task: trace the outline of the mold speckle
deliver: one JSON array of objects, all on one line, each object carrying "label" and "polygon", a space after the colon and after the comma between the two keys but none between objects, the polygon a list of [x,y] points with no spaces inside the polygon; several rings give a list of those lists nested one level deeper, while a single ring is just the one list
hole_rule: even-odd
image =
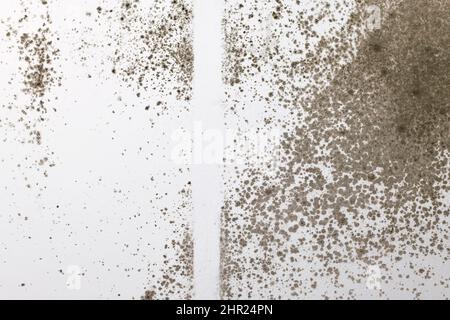
[{"label": "mold speckle", "polygon": [[[289,1],[273,1],[286,5],[268,32],[273,45],[265,48],[261,37],[252,42],[248,38],[254,25],[243,18],[249,9],[254,17],[261,17],[263,9],[253,10],[252,5],[235,7],[230,0],[225,23],[227,47],[225,69],[230,121],[237,122],[249,103],[263,102],[266,114],[283,129],[282,152],[275,174],[262,167],[250,165],[244,168],[230,168],[234,173],[228,174],[228,191],[223,216],[222,247],[222,296],[226,298],[249,298],[314,297],[318,298],[399,297],[419,298],[429,296],[431,289],[444,298],[449,295],[449,274],[441,271],[448,267],[449,163],[449,56],[450,1],[343,1],[336,4],[317,2],[309,14]],[[366,30],[367,5],[378,5],[384,15],[380,30]],[[328,33],[320,34],[315,26],[323,20],[334,26],[340,15],[348,19],[342,27],[331,27]],[[290,27],[295,21],[299,22],[298,35],[307,38],[304,44],[295,41],[295,33]],[[268,51],[266,61],[252,51],[252,45]],[[376,279],[375,291],[369,289],[372,270]],[[291,43],[285,48],[280,38]],[[301,51],[305,58],[294,56]],[[266,90],[273,93],[267,100]],[[302,78],[311,79],[303,84]]]},{"label": "mold speckle", "polygon": [[[177,297],[188,300],[192,299],[193,289],[193,256],[194,248],[192,236],[192,230],[189,224],[177,226],[177,233],[182,236],[175,235],[166,241],[163,265],[160,269],[162,275],[157,279],[154,275],[149,278],[149,285],[150,289],[146,289],[145,294],[140,298],[144,300],[167,299],[174,299],[171,297]],[[192,210],[192,198],[191,183],[189,182],[179,193],[182,199],[181,204],[177,211],[184,214]]]},{"label": "mold speckle", "polygon": [[[21,162],[20,166],[24,169],[32,169],[42,173],[46,178],[49,168],[55,165],[53,153],[46,144],[45,135],[49,130],[47,123],[57,110],[57,98],[53,93],[55,89],[61,86],[62,77],[59,66],[60,53],[57,44],[59,38],[52,25],[52,20],[47,9],[48,1],[42,1],[41,14],[29,12],[29,3],[21,2],[22,12],[16,12],[22,17],[17,20],[8,19],[1,22],[7,30],[6,34],[10,53],[17,55],[17,73],[9,82],[9,86],[14,83],[21,86],[21,92],[14,92],[11,102],[3,106],[3,117],[0,121],[0,126],[5,125],[14,130],[9,132],[4,140],[14,140],[22,144],[31,144],[36,146],[32,150]],[[38,182],[32,184],[27,182],[29,188],[40,185]],[[23,170],[24,180],[28,180],[28,173]],[[4,96],[10,96],[12,91],[7,91]],[[47,161],[41,161],[43,157]],[[19,78],[21,83],[17,83]]]},{"label": "mold speckle", "polygon": [[[105,11],[98,7],[98,13],[106,15],[110,19],[117,19],[120,26],[120,33],[111,35],[118,46],[114,53],[111,72],[122,79],[128,86],[134,86],[139,94],[149,89],[165,95],[172,95],[183,101],[189,101],[191,97],[193,72],[192,23],[192,9],[190,4],[183,0],[174,0],[167,4],[163,1],[156,1],[151,16],[138,0],[123,0],[120,9]],[[176,78],[176,86],[172,88],[169,84]]]}]

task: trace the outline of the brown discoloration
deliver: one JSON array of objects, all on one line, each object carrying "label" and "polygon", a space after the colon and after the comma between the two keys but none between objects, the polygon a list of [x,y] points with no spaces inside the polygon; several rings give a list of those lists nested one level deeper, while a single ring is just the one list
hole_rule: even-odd
[{"label": "brown discoloration", "polygon": [[[223,218],[222,296],[235,298],[260,296],[253,287],[266,289],[265,298],[320,296],[324,298],[357,298],[354,287],[366,281],[366,274],[353,271],[347,265],[356,265],[363,270],[369,266],[376,266],[389,275],[380,280],[383,286],[391,285],[402,294],[420,298],[423,286],[439,288],[444,295],[448,275],[439,274],[437,266],[427,277],[410,259],[421,257],[436,257],[444,262],[448,260],[448,225],[449,203],[445,196],[449,191],[448,179],[449,113],[450,19],[450,1],[425,1],[367,2],[359,1],[359,7],[342,34],[349,38],[319,39],[320,47],[337,49],[326,60],[313,53],[305,60],[298,62],[275,47],[271,56],[273,77],[266,76],[272,91],[277,93],[271,100],[291,110],[292,118],[285,122],[286,131],[281,142],[283,157],[275,177],[269,175],[264,168],[248,167],[237,174],[239,181],[249,182],[228,195]],[[364,8],[370,4],[378,4],[384,13],[382,29],[368,32],[358,43],[357,54],[349,65],[342,66],[340,57],[351,51],[351,34],[364,23]],[[239,81],[228,81],[231,87],[242,84],[265,67],[257,60],[256,65],[249,64],[251,54],[244,47],[243,51],[227,50],[233,61],[240,61]],[[316,75],[335,69],[331,84],[314,80],[303,92],[299,88],[299,79],[288,69],[289,65],[303,74]],[[410,271],[418,282],[414,287],[403,274]],[[303,22],[301,32],[310,32],[311,23]],[[410,264],[405,271],[396,269],[400,263]],[[376,295],[387,297],[393,294],[379,290]],[[258,87],[250,86],[255,92],[254,99],[259,99]],[[243,291],[232,286],[238,282],[242,283]],[[236,68],[227,69],[228,74],[235,75]],[[328,288],[318,286],[317,281],[327,283]],[[245,46],[239,38],[234,46]]]},{"label": "brown discoloration", "polygon": [[[189,110],[189,103],[192,93],[193,64],[192,31],[192,1],[179,0],[146,2],[137,0],[122,0],[115,5],[100,3],[88,16],[94,20],[99,27],[105,24],[111,25],[103,41],[85,41],[79,49],[87,56],[82,58],[83,62],[89,63],[89,49],[104,50],[108,52],[109,60],[100,72],[109,80],[118,81],[121,89],[115,92],[122,108],[138,107],[139,112],[146,112],[143,116],[148,117],[152,128],[157,123],[158,117],[171,115],[179,117]],[[182,217],[190,212],[190,182],[179,194],[183,202],[177,209],[155,207],[160,217],[161,225],[168,225],[170,230],[174,230],[172,236],[166,239],[164,249],[157,254],[163,258],[162,265],[149,261],[147,281],[144,285],[145,294],[139,298],[146,300],[180,298],[190,299],[192,295],[193,269],[192,271],[193,249],[190,224]],[[122,99],[121,93],[136,95],[132,102]],[[116,111],[116,105],[113,112],[119,116],[124,110]],[[88,28],[86,32],[94,32],[93,28]],[[178,105],[182,106],[177,110],[173,109]],[[152,139],[151,134],[146,139]],[[134,120],[130,115],[129,120]]]},{"label": "brown discoloration", "polygon": [[[95,5],[88,3],[74,5],[75,13],[56,18],[52,13],[60,11],[65,15],[64,4],[48,1],[20,1],[22,13],[14,12],[14,16],[6,19],[5,25],[9,27],[6,34],[12,53],[17,51],[20,69],[14,75],[20,80],[7,83],[21,86],[13,101],[3,108],[8,108],[8,116],[17,110],[18,120],[0,118],[0,125],[6,129],[10,124],[25,129],[25,135],[20,132],[20,142],[32,144],[26,147],[27,158],[17,165],[19,173],[25,176],[28,162],[47,176],[46,168],[54,165],[54,155],[46,146],[47,137],[53,132],[46,121],[53,124],[58,135],[49,139],[63,143],[64,134],[75,131],[59,130],[64,124],[76,129],[78,124],[67,117],[71,107],[80,105],[75,95],[80,87],[66,87],[64,94],[65,105],[59,117],[51,118],[52,113],[61,110],[55,102],[62,91],[54,90],[61,85],[63,72],[69,72],[74,65],[70,59],[79,58],[74,74],[67,75],[69,85],[79,80],[84,73],[91,82],[86,85],[101,89],[104,82],[109,82],[106,91],[122,102],[121,94],[128,95],[123,101],[128,111],[139,104],[133,111],[136,116],[146,115],[154,126],[158,116],[178,118],[187,111],[191,94],[193,66],[192,39],[192,12],[190,1],[179,0],[169,1],[159,0],[153,1],[154,7],[140,1],[126,0],[116,2],[100,1]],[[125,202],[131,205],[120,215],[121,226],[114,235],[114,245],[124,245],[122,253],[130,250],[130,259],[126,262],[135,261],[148,265],[148,269],[136,265],[110,264],[99,254],[99,259],[106,272],[116,269],[124,269],[124,275],[128,278],[144,272],[146,277],[141,285],[146,299],[192,298],[193,248],[190,225],[186,216],[190,213],[190,183],[177,195],[168,191],[154,194],[148,200],[148,206],[140,212],[131,212],[135,208],[132,192],[120,183],[113,185],[112,199],[118,207]],[[138,185],[140,180],[133,181],[133,187],[146,189],[153,184],[164,187],[176,184],[185,167],[172,169],[150,168],[141,174],[142,186]],[[151,145],[147,150],[140,145],[138,152],[148,160],[167,151],[159,142],[150,144],[149,139],[155,141],[167,133],[153,135],[141,121],[145,133],[141,144]],[[107,108],[118,108],[119,102],[105,105],[93,101],[106,101],[94,99],[87,109],[76,109],[91,121]],[[136,219],[143,216],[149,217],[144,223],[134,222],[130,226],[138,231],[129,238],[136,241],[135,247],[119,235],[126,230],[126,222],[131,220],[129,213]],[[49,216],[54,224],[64,224],[68,231],[68,242],[74,231],[73,226],[67,223],[66,211],[55,214],[49,210]],[[75,183],[84,182],[87,190],[93,190],[97,186],[89,178],[98,173],[87,169],[74,179]],[[131,121],[135,119],[127,113],[126,117],[116,109],[100,130],[93,130],[92,134],[103,132],[116,119]],[[152,243],[140,233],[144,229],[167,235],[157,237],[166,244],[159,251],[154,252],[159,243]],[[125,145],[120,155],[125,158],[129,144],[134,145],[136,137],[122,141]],[[100,219],[97,237],[103,234],[108,219]],[[26,176],[27,188],[33,188],[42,183]],[[156,177],[149,181],[144,177],[153,170]],[[64,55],[61,69],[59,45]],[[83,210],[89,210],[90,202],[82,204]],[[79,10],[91,10],[84,16]],[[75,100],[73,105],[67,102],[66,98]],[[106,142],[102,147],[116,147]],[[162,176],[168,180],[154,182]],[[99,178],[96,184],[101,185],[103,181]],[[45,203],[42,214],[47,214]],[[64,162],[63,168],[71,170]],[[9,203],[14,203],[14,193]],[[95,166],[95,159],[88,166]],[[169,204],[161,205],[168,198]],[[61,187],[69,185],[65,180]],[[137,158],[128,157],[131,162]],[[5,89],[11,91],[11,85]],[[71,194],[77,191],[67,190]]]},{"label": "brown discoloration", "polygon": [[[149,89],[159,91],[168,96],[173,95],[182,100],[191,100],[193,69],[192,28],[192,9],[188,2],[181,0],[172,0],[165,11],[159,7],[166,2],[156,3],[155,11],[160,11],[150,15],[142,8],[139,0],[124,0],[118,12],[105,12],[106,15],[113,14],[118,14],[122,34],[115,36],[118,46],[113,59],[114,65],[111,72],[120,77],[127,83],[136,87],[139,92]],[[167,91],[166,85],[176,79],[178,83],[173,92]],[[128,43],[124,47],[121,43],[125,39]],[[104,12],[100,9],[99,13]]]},{"label": "brown discoloration", "polygon": [[[162,275],[158,279],[154,275],[149,278],[149,283],[148,287],[152,289],[147,289],[141,299],[146,300],[173,299],[173,297],[177,297],[188,300],[192,299],[193,289],[193,258],[194,248],[192,236],[192,230],[190,224],[183,224],[176,227],[180,230],[170,239],[168,239],[166,244],[163,264],[160,270]],[[184,213],[188,209],[192,209],[192,197],[191,184],[189,183],[179,192],[183,200],[179,208],[180,213]]]},{"label": "brown discoloration", "polygon": [[[37,16],[30,15],[28,2],[21,2],[23,11],[19,20],[13,22],[10,18],[4,23],[8,30],[6,39],[10,42],[9,50],[18,54],[19,64],[18,74],[22,79],[22,96],[20,93],[14,94],[14,100],[8,108],[17,110],[16,121],[9,123],[20,132],[16,139],[23,144],[33,144],[39,146],[42,157],[52,158],[53,154],[45,145],[45,138],[43,133],[51,116],[57,109],[54,103],[57,99],[51,94],[54,89],[60,86],[62,79],[58,63],[60,51],[57,47],[58,36],[52,25],[52,20],[48,12],[47,7],[43,7],[44,14]],[[55,166],[53,161],[49,161],[45,163],[49,167]],[[40,159],[34,159],[30,166],[35,166]],[[37,20],[38,27],[30,28],[36,21]],[[47,6],[49,1],[42,1],[43,5]],[[47,177],[47,172],[45,168],[42,173]],[[27,157],[24,164],[28,161]]]}]

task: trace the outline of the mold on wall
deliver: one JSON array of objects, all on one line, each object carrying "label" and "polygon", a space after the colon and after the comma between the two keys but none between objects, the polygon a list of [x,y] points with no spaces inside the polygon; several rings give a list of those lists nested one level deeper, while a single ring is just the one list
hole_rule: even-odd
[{"label": "mold on wall", "polygon": [[[222,89],[219,72],[205,72],[218,58],[218,37],[212,38],[205,55],[194,65],[194,11],[195,0],[13,0],[0,13],[0,176],[0,298],[39,299],[194,299],[195,284],[214,295],[219,285],[222,299],[422,299],[450,297],[449,233],[450,193],[449,182],[450,94],[450,0],[246,0],[226,0],[223,15]],[[220,280],[217,276],[218,249],[207,241],[199,245],[199,239],[218,239],[216,218],[220,215]],[[194,242],[202,260],[213,271],[194,267]],[[212,17],[205,15],[195,30],[219,17],[222,1]],[[211,178],[223,165],[224,203],[218,200],[222,193],[221,179]],[[195,37],[202,45],[216,26]],[[201,228],[208,236],[195,238],[193,224]],[[207,159],[192,150],[199,145],[207,150]],[[200,120],[200,140],[189,131],[197,126]],[[184,141],[173,146],[175,132]],[[174,162],[174,150],[184,160]],[[216,98],[224,91],[224,102]],[[207,277],[195,276],[201,270]]]},{"label": "mold on wall", "polygon": [[[253,164],[229,168],[225,174],[228,188],[222,222],[222,297],[227,298],[444,298],[449,296],[449,187],[448,183],[449,93],[449,1],[319,1],[310,3],[310,8],[302,1],[281,1],[250,2],[228,1],[224,28],[227,47],[224,67],[230,123],[235,123],[244,118],[249,126],[277,125],[282,131],[280,154],[275,169]],[[245,119],[249,108],[265,115],[253,121]],[[374,13],[381,13],[379,25],[370,23]],[[264,36],[255,36],[262,27]]]},{"label": "mold on wall", "polygon": [[190,126],[189,118],[192,74],[192,3],[183,0],[121,1],[43,1],[20,0],[8,2],[1,14],[1,84],[2,89],[0,123],[1,136],[0,171],[0,298],[31,298],[186,299],[192,296],[191,184],[188,165],[171,162],[171,130]]}]

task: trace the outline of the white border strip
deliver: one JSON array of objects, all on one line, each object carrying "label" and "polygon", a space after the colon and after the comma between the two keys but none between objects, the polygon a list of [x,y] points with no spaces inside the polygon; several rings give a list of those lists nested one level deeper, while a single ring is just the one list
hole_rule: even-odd
[{"label": "white border strip", "polygon": [[[198,141],[198,134],[193,134],[194,140],[192,175],[194,249],[194,299],[219,299],[220,235],[220,224],[221,208],[223,204],[223,183],[222,178],[223,166],[219,164],[208,164],[198,160],[203,149],[198,150],[198,146],[205,145],[207,141]],[[221,132],[224,137],[224,116],[221,102],[223,93],[222,78],[222,21],[224,6],[224,0],[194,0],[194,59],[193,128],[201,125],[202,130],[212,130]]]}]

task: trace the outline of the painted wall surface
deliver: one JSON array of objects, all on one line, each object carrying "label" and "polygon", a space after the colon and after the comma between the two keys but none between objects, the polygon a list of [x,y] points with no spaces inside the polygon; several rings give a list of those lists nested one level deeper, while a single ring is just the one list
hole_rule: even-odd
[{"label": "painted wall surface", "polygon": [[264,141],[274,131],[280,133],[271,161],[249,160],[238,166],[228,165],[226,172],[225,204],[222,220],[221,293],[224,298],[361,299],[425,298],[449,298],[449,215],[450,211],[449,176],[449,125],[450,5],[448,1],[257,1],[227,1],[225,13],[225,56],[224,60],[227,122],[245,132],[260,132]]},{"label": "painted wall surface", "polygon": [[0,270],[0,299],[387,299],[450,298],[449,226],[450,200],[449,176],[450,112],[450,0],[334,0],[314,1],[278,0],[13,0],[0,9]]},{"label": "painted wall surface", "polygon": [[171,161],[173,140],[170,132],[190,127],[189,113],[192,73],[192,8],[190,3],[179,1],[171,4],[165,1],[11,1],[1,7],[1,103],[0,126],[1,135],[0,202],[0,298],[140,298],[146,294],[148,298],[191,298],[192,292],[191,185],[188,165]]}]

